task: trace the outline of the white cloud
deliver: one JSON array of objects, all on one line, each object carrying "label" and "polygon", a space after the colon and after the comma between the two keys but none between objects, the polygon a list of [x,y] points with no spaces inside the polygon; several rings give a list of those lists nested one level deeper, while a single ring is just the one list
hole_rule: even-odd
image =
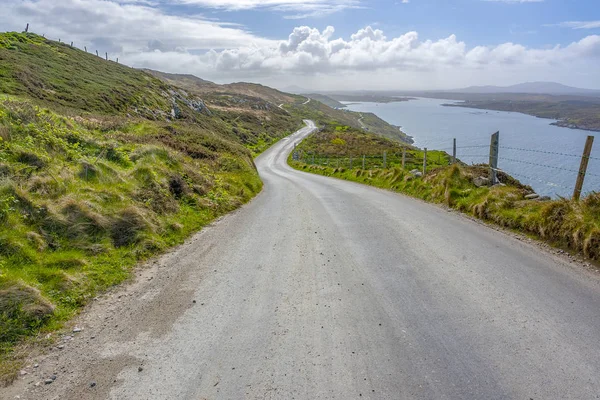
[{"label": "white cloud", "polygon": [[221,9],[230,11],[256,9],[264,9],[282,12],[287,14],[285,18],[292,19],[297,19],[330,15],[330,14],[348,9],[362,8],[360,0],[175,0],[183,4],[191,4],[209,8]]},{"label": "white cloud", "polygon": [[544,26],[554,26],[570,28],[577,29],[596,29],[600,28],[600,21],[565,21],[567,22],[563,22],[556,24],[549,24]]},{"label": "white cloud", "polygon": [[[462,81],[469,84],[513,82],[518,79],[543,78],[549,80],[563,80],[568,84],[600,87],[600,72],[597,67],[600,60],[600,35],[590,35],[566,46],[531,48],[514,42],[491,46],[470,46],[455,35],[436,39],[423,39],[414,31],[388,38],[382,30],[368,26],[347,37],[336,36],[333,26],[322,30],[306,26],[296,27],[285,40],[266,40],[238,25],[206,19],[201,16],[183,16],[166,13],[149,0],[108,1],[99,0],[4,0],[3,12],[0,16],[0,26],[15,30],[23,30],[22,21],[30,22],[33,31],[83,47],[109,54],[132,66],[152,68],[169,72],[190,73],[219,82],[237,80],[257,80],[266,83],[293,83],[345,88],[366,88],[379,85],[389,88],[411,85],[423,88],[458,87]],[[247,0],[246,6],[257,3],[253,0]]]}]

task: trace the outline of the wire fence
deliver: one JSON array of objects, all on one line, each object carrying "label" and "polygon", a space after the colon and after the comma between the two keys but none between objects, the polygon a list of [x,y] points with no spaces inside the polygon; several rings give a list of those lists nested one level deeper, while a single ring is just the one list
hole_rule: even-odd
[{"label": "wire fence", "polygon": [[408,148],[401,152],[387,154],[358,156],[338,155],[322,155],[310,153],[294,153],[294,158],[305,163],[333,167],[372,169],[400,167],[410,170],[416,169],[423,175],[435,168],[456,162],[469,165],[483,165],[490,169],[490,176],[494,176],[498,173],[505,173],[545,193],[565,197],[572,196],[577,199],[583,194],[600,191],[600,158],[591,153],[594,136],[589,136],[582,154],[509,146],[503,146],[498,143],[472,145],[456,146],[456,138],[453,146],[435,151],[420,151]]},{"label": "wire fence", "polygon": [[[62,40],[62,38],[52,39],[48,37],[44,34],[40,35],[48,40],[53,40],[59,43],[74,49],[77,49],[93,55],[94,53],[98,57],[106,61],[119,63],[119,59],[117,56],[114,60],[110,58],[110,54],[106,51],[100,51],[96,50],[92,51],[88,51],[87,45],[82,48],[76,47],[73,41],[70,42]],[[25,30],[22,32],[27,33],[31,33],[29,24],[27,24]]]}]

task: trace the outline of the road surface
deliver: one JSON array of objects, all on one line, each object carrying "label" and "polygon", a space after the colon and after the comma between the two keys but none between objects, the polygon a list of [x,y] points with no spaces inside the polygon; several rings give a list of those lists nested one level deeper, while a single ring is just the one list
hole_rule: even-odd
[{"label": "road surface", "polygon": [[[22,398],[103,399],[594,399],[600,396],[600,285],[596,275],[530,244],[443,209],[390,192],[292,170],[285,161],[294,144],[312,130],[311,126],[276,145],[255,160],[265,184],[264,191],[251,203],[203,231],[186,244],[139,273],[136,283],[100,299],[78,322],[85,330],[42,361],[38,370],[17,383]],[[54,384],[34,386],[35,382],[52,373],[58,374]]]}]

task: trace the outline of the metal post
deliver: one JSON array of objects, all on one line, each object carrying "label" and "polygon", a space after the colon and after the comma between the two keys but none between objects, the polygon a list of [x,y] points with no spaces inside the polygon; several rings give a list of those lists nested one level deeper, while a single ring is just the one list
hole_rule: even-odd
[{"label": "metal post", "polygon": [[108,54],[106,51],[105,56],[106,54],[106,61],[108,61]]},{"label": "metal post", "polygon": [[117,56],[116,61],[117,65],[119,63],[119,59]]},{"label": "metal post", "polygon": [[312,160],[311,164],[314,164],[315,162],[315,156],[314,151],[312,155]]},{"label": "metal post", "polygon": [[96,52],[96,54],[99,58],[99,54],[97,49]]},{"label": "metal post", "polygon": [[454,138],[453,141],[453,151],[452,164],[456,163],[456,138]]},{"label": "metal post", "polygon": [[386,169],[387,167],[387,153],[385,150],[383,153],[383,168]]},{"label": "metal post", "polygon": [[364,155],[363,154],[362,163],[362,169],[365,170],[365,160],[366,156]]},{"label": "metal post", "polygon": [[426,173],[427,165],[427,148],[424,148],[424,152],[423,169],[423,175],[427,174]]},{"label": "metal post", "polygon": [[70,47],[73,47],[73,42],[71,42]]},{"label": "metal post", "polygon": [[25,31],[25,33],[28,33],[29,27],[29,23],[27,23]]},{"label": "metal post", "polygon": [[402,152],[402,166],[403,170],[405,168],[406,160],[406,149],[407,148],[403,147]]},{"label": "metal post", "polygon": [[593,145],[594,140],[594,136],[588,136],[586,142],[581,160],[580,169],[577,178],[573,198],[577,202],[580,198],[589,161]]},{"label": "metal post", "polygon": [[85,51],[87,54],[87,48],[88,47],[84,46]]},{"label": "metal post", "polygon": [[499,147],[499,132],[495,132],[491,137],[490,151],[489,160],[490,174],[492,186],[498,183],[497,174],[498,165]]},{"label": "metal post", "polygon": [[352,156],[350,156],[349,163],[349,168],[352,169],[353,163]]}]

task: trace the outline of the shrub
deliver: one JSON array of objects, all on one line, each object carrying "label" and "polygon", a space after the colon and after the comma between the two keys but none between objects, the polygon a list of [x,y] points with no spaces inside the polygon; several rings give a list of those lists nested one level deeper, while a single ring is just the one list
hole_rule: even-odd
[{"label": "shrub", "polygon": [[22,283],[8,283],[0,284],[0,342],[6,342],[13,341],[25,335],[33,328],[41,326],[44,321],[51,316],[54,310],[54,305],[42,296],[38,290]]},{"label": "shrub", "polygon": [[111,228],[111,237],[115,247],[121,247],[131,245],[136,243],[141,239],[139,234],[148,229],[150,225],[145,219],[141,211],[134,207],[129,207],[123,211],[113,220]]}]

